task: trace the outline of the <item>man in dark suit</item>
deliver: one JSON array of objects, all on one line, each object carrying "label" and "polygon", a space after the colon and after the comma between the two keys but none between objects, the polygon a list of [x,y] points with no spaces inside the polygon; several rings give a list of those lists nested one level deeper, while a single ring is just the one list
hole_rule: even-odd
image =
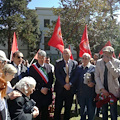
[{"label": "man in dark suit", "polygon": [[73,81],[71,81],[71,76],[75,75],[74,74],[74,72],[77,66],[77,62],[73,60],[70,59],[71,53],[69,49],[65,49],[63,52],[63,59],[57,61],[55,67],[55,74],[56,78],[55,87],[56,96],[55,101],[55,109],[54,120],[61,120],[60,117],[61,110],[63,106],[63,102],[65,103],[64,106],[65,106],[64,119],[65,120],[69,120],[70,116],[70,112],[73,100],[74,91],[75,87],[74,86],[75,82]]},{"label": "man in dark suit", "polygon": [[27,76],[28,72],[27,74],[27,67],[22,64],[23,60],[23,54],[19,51],[18,51],[14,53],[13,56],[13,61],[10,63],[17,69],[17,73],[15,75],[15,79],[14,77],[11,81],[11,85],[13,86],[22,78],[26,76]]},{"label": "man in dark suit", "polygon": [[45,62],[46,52],[42,50],[41,49],[38,53],[38,62],[33,64],[32,65],[29,70],[29,75],[33,77],[36,81],[37,82],[36,86],[36,90],[34,92],[31,96],[31,98],[35,100],[36,101],[36,105],[39,109],[40,115],[34,120],[48,120],[48,106],[51,104],[52,100],[52,94],[51,87],[52,89],[53,77],[52,68],[49,64],[43,63]]}]

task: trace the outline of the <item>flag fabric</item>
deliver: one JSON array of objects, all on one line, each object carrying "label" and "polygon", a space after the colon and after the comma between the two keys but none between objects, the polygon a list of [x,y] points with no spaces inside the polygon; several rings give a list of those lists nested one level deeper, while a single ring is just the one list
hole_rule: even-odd
[{"label": "flag fabric", "polygon": [[92,57],[90,48],[89,43],[87,31],[87,26],[86,24],[83,34],[79,47],[80,48],[79,57],[83,57],[81,56],[85,53],[91,54],[89,55]]},{"label": "flag fabric", "polygon": [[120,57],[120,52],[118,57],[119,59]]},{"label": "flag fabric", "polygon": [[40,50],[40,48],[34,57],[34,59],[38,60],[38,53]]},{"label": "flag fabric", "polygon": [[108,46],[112,46],[111,45],[110,41],[108,41],[99,53],[101,56],[103,53],[103,51],[102,51],[104,47]]},{"label": "flag fabric", "polygon": [[16,33],[14,31],[13,40],[12,46],[11,50],[10,61],[12,60],[13,53],[17,51],[18,51],[18,47],[17,42]]},{"label": "flag fabric", "polygon": [[[113,47],[112,46],[110,41],[109,40],[101,50],[99,53],[101,56],[103,53],[103,51],[102,51],[104,47],[109,46]],[[116,58],[116,56],[114,52],[113,53],[113,57]]]},{"label": "flag fabric", "polygon": [[40,48],[30,63],[29,67],[30,66],[31,66],[34,60],[34,59],[38,60],[38,53],[40,50]]},{"label": "flag fabric", "polygon": [[63,53],[64,49],[64,45],[61,32],[60,20],[60,16],[59,15],[57,22],[52,36],[48,43],[48,45],[54,47],[58,49]]},{"label": "flag fabric", "polygon": [[[72,53],[72,51],[71,54],[70,59],[73,60],[74,60]],[[71,51],[70,45],[69,46],[69,50]]]}]

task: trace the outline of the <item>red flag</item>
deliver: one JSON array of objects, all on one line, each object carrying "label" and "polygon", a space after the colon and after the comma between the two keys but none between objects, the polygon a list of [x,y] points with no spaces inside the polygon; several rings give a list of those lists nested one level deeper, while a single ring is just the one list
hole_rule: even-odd
[{"label": "red flag", "polygon": [[14,52],[18,51],[18,49],[17,40],[16,35],[14,31],[13,40],[12,46],[11,50],[10,61],[12,60],[12,56]]},{"label": "red flag", "polygon": [[49,42],[48,41],[48,45],[54,47],[58,49],[63,53],[64,49],[64,45],[61,32],[60,21],[60,17],[59,15],[57,22],[52,36]]},{"label": "red flag", "polygon": [[87,26],[86,24],[83,34],[79,47],[80,48],[79,57],[83,57],[81,56],[85,53],[89,53],[91,57],[92,57],[90,49],[88,37],[87,30]]},{"label": "red flag", "polygon": [[[72,53],[72,51],[71,54],[70,59],[73,60],[74,60]],[[71,51],[70,45],[69,46],[69,50]]]},{"label": "red flag", "polygon": [[[103,53],[103,51],[102,51],[104,47],[108,46],[112,46],[110,41],[108,41],[99,53],[101,56]],[[116,58],[114,51],[113,53],[113,57]]]},{"label": "red flag", "polygon": [[38,60],[38,53],[40,50],[40,48],[34,57],[34,59]]},{"label": "red flag", "polygon": [[119,59],[120,57],[120,52],[118,57]]},{"label": "red flag", "polygon": [[40,50],[40,48],[30,63],[29,67],[30,66],[31,66],[34,60],[34,59],[38,60],[38,53]]}]

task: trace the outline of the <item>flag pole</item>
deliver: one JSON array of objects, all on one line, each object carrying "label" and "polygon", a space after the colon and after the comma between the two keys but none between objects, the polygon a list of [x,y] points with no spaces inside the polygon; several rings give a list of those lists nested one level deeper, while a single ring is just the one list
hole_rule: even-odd
[{"label": "flag pole", "polygon": [[11,63],[12,57],[12,52],[11,50],[10,61]]},{"label": "flag pole", "polygon": [[34,58],[33,58],[29,65],[29,68],[31,66],[34,60]]}]

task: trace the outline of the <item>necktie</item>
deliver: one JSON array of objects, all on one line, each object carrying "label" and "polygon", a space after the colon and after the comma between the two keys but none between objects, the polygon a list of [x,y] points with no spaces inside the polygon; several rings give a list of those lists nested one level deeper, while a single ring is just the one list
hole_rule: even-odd
[{"label": "necktie", "polygon": [[16,66],[17,70],[17,72],[19,80],[22,78],[21,73],[19,67],[20,66]]},{"label": "necktie", "polygon": [[107,91],[108,91],[108,79],[107,78],[108,74],[108,70],[105,64],[104,78],[104,86]]},{"label": "necktie", "polygon": [[69,83],[69,72],[68,63],[66,61],[66,80],[65,78],[66,83]]}]

